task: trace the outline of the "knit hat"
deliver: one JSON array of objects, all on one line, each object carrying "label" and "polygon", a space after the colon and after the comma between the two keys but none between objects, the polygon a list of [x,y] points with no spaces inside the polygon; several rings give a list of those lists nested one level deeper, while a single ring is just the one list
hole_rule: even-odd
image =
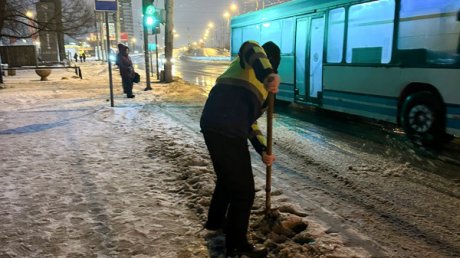
[{"label": "knit hat", "polygon": [[277,70],[280,63],[281,58],[280,53],[280,49],[274,42],[270,41],[262,45],[262,47],[267,55],[268,58],[271,64],[273,69],[274,69],[275,73],[278,73],[278,70]]}]

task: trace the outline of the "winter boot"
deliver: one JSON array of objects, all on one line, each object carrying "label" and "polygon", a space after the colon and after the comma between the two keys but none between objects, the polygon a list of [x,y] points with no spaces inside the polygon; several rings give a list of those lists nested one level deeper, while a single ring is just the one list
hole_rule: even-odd
[{"label": "winter boot", "polygon": [[227,248],[227,252],[226,257],[233,258],[238,258],[243,256],[251,258],[261,258],[266,257],[268,252],[266,248],[259,248],[249,243],[246,243],[237,248]]}]

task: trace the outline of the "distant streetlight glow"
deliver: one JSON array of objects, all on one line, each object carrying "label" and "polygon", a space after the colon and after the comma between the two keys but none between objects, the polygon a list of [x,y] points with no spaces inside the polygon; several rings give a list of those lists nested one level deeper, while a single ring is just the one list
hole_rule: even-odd
[{"label": "distant streetlight glow", "polygon": [[214,27],[214,23],[213,22],[209,22],[208,26],[209,28],[213,28]]},{"label": "distant streetlight glow", "polygon": [[238,6],[234,3],[232,5],[231,3],[230,9],[232,12],[236,12],[238,10]]},{"label": "distant streetlight glow", "polygon": [[33,18],[33,12],[31,11],[27,11],[26,14],[27,17],[29,18]]},{"label": "distant streetlight glow", "polygon": [[223,15],[223,17],[228,19],[230,16],[230,14],[227,10]]}]

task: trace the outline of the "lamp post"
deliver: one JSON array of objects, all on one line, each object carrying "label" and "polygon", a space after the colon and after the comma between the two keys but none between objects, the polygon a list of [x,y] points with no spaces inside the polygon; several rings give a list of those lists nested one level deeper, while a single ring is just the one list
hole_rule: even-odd
[{"label": "lamp post", "polygon": [[234,3],[232,3],[230,7],[230,10],[233,12],[238,14],[239,16],[239,10],[238,6]]},{"label": "lamp post", "polygon": [[223,40],[222,44],[225,49],[229,40],[229,31],[230,13],[227,11],[225,11],[223,15],[223,16],[226,20],[225,28],[221,31],[223,31]]},{"label": "lamp post", "polygon": [[[208,24],[208,28],[207,32],[208,34],[208,30],[211,34],[213,32],[211,31],[214,27],[215,26],[213,22],[209,22]],[[215,45],[217,40],[215,39],[214,41],[214,45],[213,46]],[[216,34],[214,31],[214,33],[216,39]],[[211,37],[210,37],[211,39],[213,38]]]},{"label": "lamp post", "polygon": [[134,37],[132,37],[131,40],[133,52],[134,53],[136,45],[136,43],[137,39]]},{"label": "lamp post", "polygon": [[34,13],[32,11],[28,10],[25,15],[29,19],[27,20],[28,26],[30,28],[28,28],[30,35],[30,37],[32,38],[32,42],[34,39],[34,33],[36,32],[35,27],[36,26],[33,19],[34,17]]}]

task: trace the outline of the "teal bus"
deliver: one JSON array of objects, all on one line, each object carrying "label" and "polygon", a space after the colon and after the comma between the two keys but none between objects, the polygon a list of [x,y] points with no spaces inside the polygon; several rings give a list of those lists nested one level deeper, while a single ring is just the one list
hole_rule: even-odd
[{"label": "teal bus", "polygon": [[235,17],[231,21],[231,52],[233,57],[237,55],[240,45],[247,40],[254,40],[262,44],[270,40],[281,46],[282,60],[278,70],[282,81],[279,92],[276,97],[279,100],[314,105],[321,108],[394,123],[402,127],[407,135],[431,143],[438,141],[447,134],[460,136],[460,0],[295,0]]}]

